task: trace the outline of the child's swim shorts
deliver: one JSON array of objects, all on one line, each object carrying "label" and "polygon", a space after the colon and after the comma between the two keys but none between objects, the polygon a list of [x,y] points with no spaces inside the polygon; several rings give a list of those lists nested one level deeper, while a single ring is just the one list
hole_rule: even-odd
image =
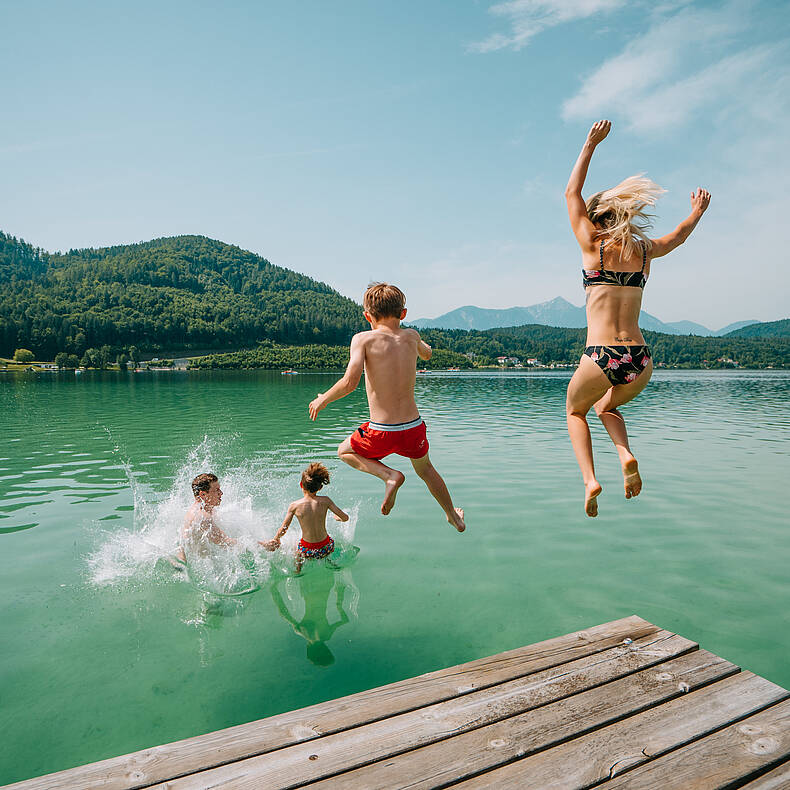
[{"label": "child's swim shorts", "polygon": [[424,457],[428,453],[429,447],[426,432],[426,426],[421,417],[409,422],[397,424],[386,424],[369,421],[364,423],[351,435],[350,442],[352,450],[360,456],[374,460],[380,460],[386,456],[393,453],[409,458],[415,459]]}]

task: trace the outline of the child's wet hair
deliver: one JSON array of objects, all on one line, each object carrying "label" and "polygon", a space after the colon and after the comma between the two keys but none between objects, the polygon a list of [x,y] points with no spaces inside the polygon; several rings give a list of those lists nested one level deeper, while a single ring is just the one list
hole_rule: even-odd
[{"label": "child's wet hair", "polygon": [[315,493],[320,490],[322,486],[329,483],[330,477],[328,469],[322,463],[313,462],[306,467],[301,476],[301,486],[307,491],[311,493]]},{"label": "child's wet hair", "polygon": [[400,319],[402,312],[405,307],[405,294],[396,286],[386,283],[373,283],[367,289],[363,298],[363,309],[376,319],[392,317]]},{"label": "child's wet hair", "polygon": [[201,492],[208,492],[210,489],[211,483],[218,480],[217,476],[212,473],[203,473],[196,476],[192,481],[191,486],[194,496],[197,498]]}]

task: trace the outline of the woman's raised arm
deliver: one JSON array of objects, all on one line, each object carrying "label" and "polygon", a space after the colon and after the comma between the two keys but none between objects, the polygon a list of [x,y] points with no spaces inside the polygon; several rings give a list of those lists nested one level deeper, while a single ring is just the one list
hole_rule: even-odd
[{"label": "woman's raised arm", "polygon": [[611,122],[607,120],[600,120],[593,125],[589,133],[571,173],[565,192],[571,226],[579,244],[585,249],[594,246],[596,228],[588,218],[586,206],[582,195],[582,191],[591,159],[596,146],[607,136],[611,128]]},{"label": "woman's raised arm", "polygon": [[711,197],[710,193],[703,188],[699,188],[691,194],[691,200],[692,210],[690,215],[678,225],[674,231],[662,237],[652,240],[649,254],[651,259],[664,256],[685,242],[696,226],[709,205]]}]

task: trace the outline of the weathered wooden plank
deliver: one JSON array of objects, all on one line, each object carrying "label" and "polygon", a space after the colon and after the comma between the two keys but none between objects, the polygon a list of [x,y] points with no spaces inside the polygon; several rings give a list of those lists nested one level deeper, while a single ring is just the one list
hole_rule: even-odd
[{"label": "weathered wooden plank", "polygon": [[743,790],[790,790],[790,759],[762,776],[747,783],[741,786]]},{"label": "weathered wooden plank", "polygon": [[206,786],[246,787],[251,780],[256,790],[271,790],[297,786],[434,742],[449,738],[455,740],[459,734],[536,708],[658,664],[662,670],[671,663],[665,660],[695,649],[697,644],[668,632],[660,632],[629,644],[457,698],[309,742],[167,782],[168,790],[201,790]]},{"label": "weathered wooden plank", "polygon": [[[653,790],[657,787],[667,790],[714,790],[735,786],[737,782],[781,761],[790,759],[790,700],[781,703],[628,772],[604,784],[605,790]],[[785,778],[790,779],[790,773]]]},{"label": "weathered wooden plank", "polygon": [[172,778],[320,737],[465,694],[608,649],[628,639],[634,640],[659,632],[659,628],[634,615],[629,617],[481,659],[279,715],[195,737],[9,785],[13,790],[72,790],[76,787],[101,787],[105,790],[133,790]]},{"label": "weathered wooden plank", "polygon": [[[661,664],[545,706],[423,748],[417,749],[335,777],[343,788],[372,790],[396,787],[423,788],[439,787],[503,764],[520,756],[544,748],[666,700],[681,693],[677,685],[681,682],[696,687],[738,671],[737,667],[705,651],[699,651]],[[310,786],[316,788],[335,787],[334,779]]]},{"label": "weathered wooden plank", "polygon": [[464,790],[495,787],[499,790],[577,790],[591,787],[711,732],[755,713],[790,696],[789,692],[752,673],[744,672],[692,693],[540,753],[458,784]]}]

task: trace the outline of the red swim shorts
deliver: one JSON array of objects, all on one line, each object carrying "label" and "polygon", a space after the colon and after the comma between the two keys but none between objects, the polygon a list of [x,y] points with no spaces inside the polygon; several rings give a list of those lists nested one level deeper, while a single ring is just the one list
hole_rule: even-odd
[{"label": "red swim shorts", "polygon": [[379,460],[393,453],[409,458],[415,459],[424,457],[428,453],[429,447],[426,432],[426,426],[421,417],[409,422],[398,424],[385,424],[368,421],[364,423],[354,432],[350,438],[351,447],[354,452],[363,457],[374,460]]},{"label": "red swim shorts", "polygon": [[316,543],[310,542],[300,539],[298,546],[298,552],[304,557],[311,559],[320,559],[325,557],[332,553],[334,549],[334,541],[328,534],[327,537],[321,541]]}]

